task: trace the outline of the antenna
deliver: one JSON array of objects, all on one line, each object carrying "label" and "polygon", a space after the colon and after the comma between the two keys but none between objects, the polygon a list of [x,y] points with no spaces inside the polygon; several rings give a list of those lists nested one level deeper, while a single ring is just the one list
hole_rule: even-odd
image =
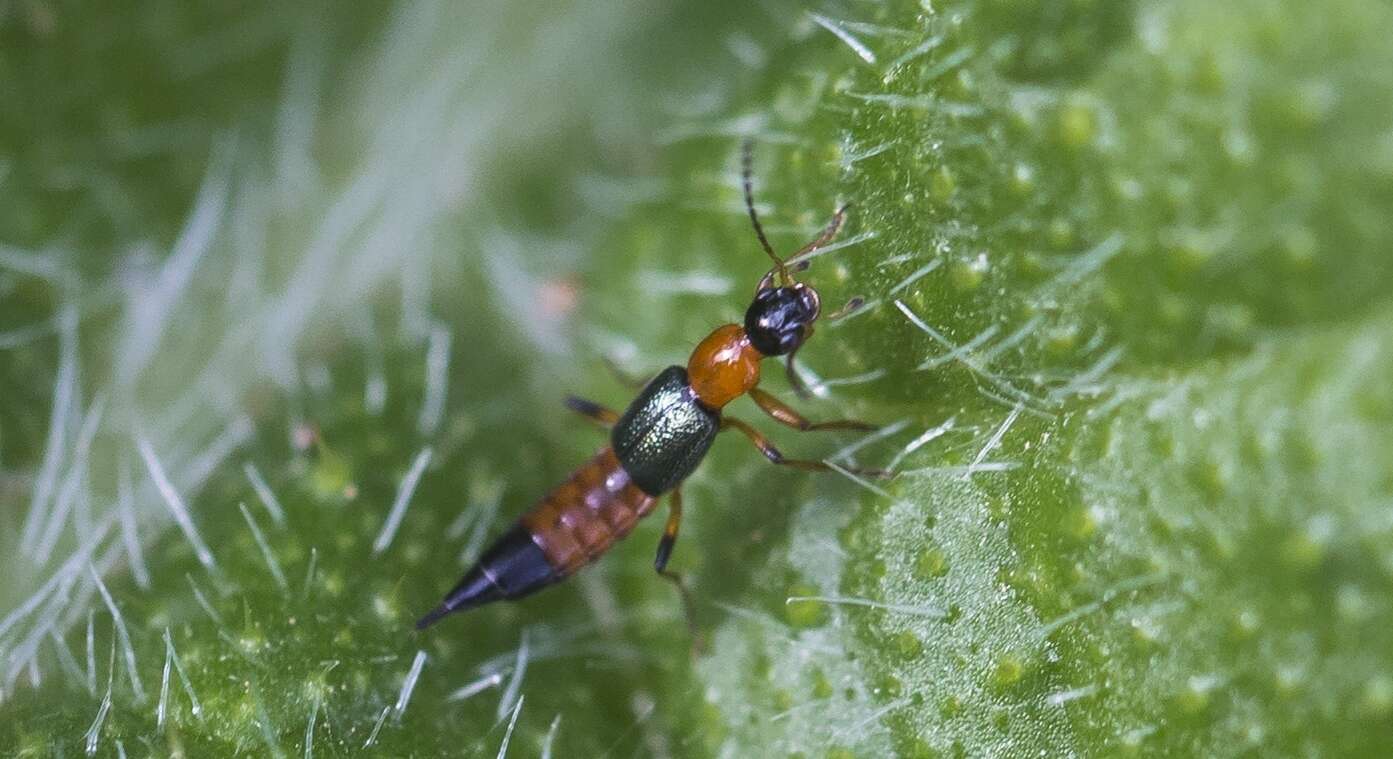
[{"label": "antenna", "polygon": [[787,284],[793,280],[783,260],[778,257],[769,243],[760,223],[753,201],[752,186],[753,140],[747,137],[742,144],[742,175],[745,204],[753,226],[759,241],[764,250],[774,262],[782,283]]}]

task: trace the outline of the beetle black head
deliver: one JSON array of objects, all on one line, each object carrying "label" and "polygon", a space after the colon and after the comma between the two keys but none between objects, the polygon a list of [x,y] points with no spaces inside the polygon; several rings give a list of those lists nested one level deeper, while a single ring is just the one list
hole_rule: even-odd
[{"label": "beetle black head", "polygon": [[[796,280],[792,274],[805,270],[811,257],[834,238],[840,229],[845,216],[846,206],[840,207],[820,236],[786,259],[779,257],[774,251],[763,230],[754,204],[752,186],[752,142],[746,139],[742,152],[742,179],[746,209],[759,242],[774,266],[758,283],[754,300],[746,313],[745,330],[753,346],[766,356],[787,355],[786,366],[791,386],[802,397],[807,397],[808,391],[794,367],[794,355],[813,332],[813,324],[820,315],[820,300],[816,290]],[[829,316],[834,320],[860,307],[863,302],[860,297],[851,299],[846,306]]]},{"label": "beetle black head", "polygon": [[796,282],[790,286],[770,287],[759,290],[746,313],[744,327],[752,345],[766,356],[786,355],[795,350],[812,331],[812,323],[820,316],[820,299],[816,290],[805,284]]}]

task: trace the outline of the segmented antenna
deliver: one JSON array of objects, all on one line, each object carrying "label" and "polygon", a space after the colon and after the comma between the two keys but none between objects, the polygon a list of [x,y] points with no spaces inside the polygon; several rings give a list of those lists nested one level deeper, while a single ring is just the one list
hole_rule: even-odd
[{"label": "segmented antenna", "polygon": [[753,143],[752,138],[745,138],[742,147],[742,176],[745,202],[749,216],[759,241],[764,250],[773,261],[779,273],[781,282],[786,285],[793,281],[783,260],[779,258],[768,241],[759,219],[753,202],[752,185]]},{"label": "segmented antenna", "polygon": [[844,222],[846,211],[852,206],[848,203],[838,208],[831,220],[818,237],[784,260],[782,265],[770,270],[760,281],[756,289],[757,291],[765,289],[770,286],[776,273],[786,278],[781,280],[783,284],[788,284],[791,274],[805,272],[810,266],[810,259],[814,253],[823,247],[839,233]]}]

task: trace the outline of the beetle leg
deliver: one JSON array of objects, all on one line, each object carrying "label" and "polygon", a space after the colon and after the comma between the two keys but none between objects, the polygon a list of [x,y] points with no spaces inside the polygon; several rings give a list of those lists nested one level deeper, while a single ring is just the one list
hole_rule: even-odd
[{"label": "beetle leg", "polygon": [[682,514],[682,500],[680,488],[672,491],[669,501],[669,514],[654,562],[656,571],[662,574],[666,574],[666,568],[678,535]]},{"label": "beetle leg", "polygon": [[657,572],[663,577],[673,583],[681,598],[687,623],[692,640],[693,654],[701,653],[702,641],[696,621],[694,606],[690,592],[680,574],[666,568],[677,538],[682,515],[682,500],[680,487],[673,490],[669,499],[669,515],[656,553],[654,565]]},{"label": "beetle leg", "polygon": [[587,400],[573,396],[567,396],[564,402],[567,407],[607,428],[611,427],[620,419],[620,414],[603,406]]},{"label": "beetle leg", "polygon": [[805,400],[809,399],[812,395],[795,367],[795,358],[797,353],[802,346],[813,333],[813,329],[810,324],[803,335],[802,339],[787,356],[785,364],[787,377],[790,385],[798,397]]},{"label": "beetle leg", "polygon": [[792,408],[771,394],[758,388],[753,388],[748,392],[757,405],[772,418],[784,425],[803,431],[830,430],[842,429],[871,431],[877,429],[877,426],[859,420],[847,419],[813,423],[805,418]]},{"label": "beetle leg", "polygon": [[839,469],[853,474],[881,479],[890,479],[894,474],[888,470],[850,467],[839,467],[835,468],[823,461],[792,459],[787,458],[759,431],[744,421],[726,416],[721,419],[721,430],[733,428],[744,434],[769,461],[775,464],[810,471],[835,471]]}]

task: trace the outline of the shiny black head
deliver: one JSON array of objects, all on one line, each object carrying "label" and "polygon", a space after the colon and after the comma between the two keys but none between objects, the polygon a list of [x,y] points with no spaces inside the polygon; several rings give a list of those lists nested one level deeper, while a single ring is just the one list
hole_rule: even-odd
[{"label": "shiny black head", "polygon": [[791,286],[763,288],[759,290],[746,313],[744,328],[753,346],[766,356],[785,355],[796,349],[811,332],[811,326],[820,314],[820,301],[817,292],[812,288],[801,283],[795,283]]}]

